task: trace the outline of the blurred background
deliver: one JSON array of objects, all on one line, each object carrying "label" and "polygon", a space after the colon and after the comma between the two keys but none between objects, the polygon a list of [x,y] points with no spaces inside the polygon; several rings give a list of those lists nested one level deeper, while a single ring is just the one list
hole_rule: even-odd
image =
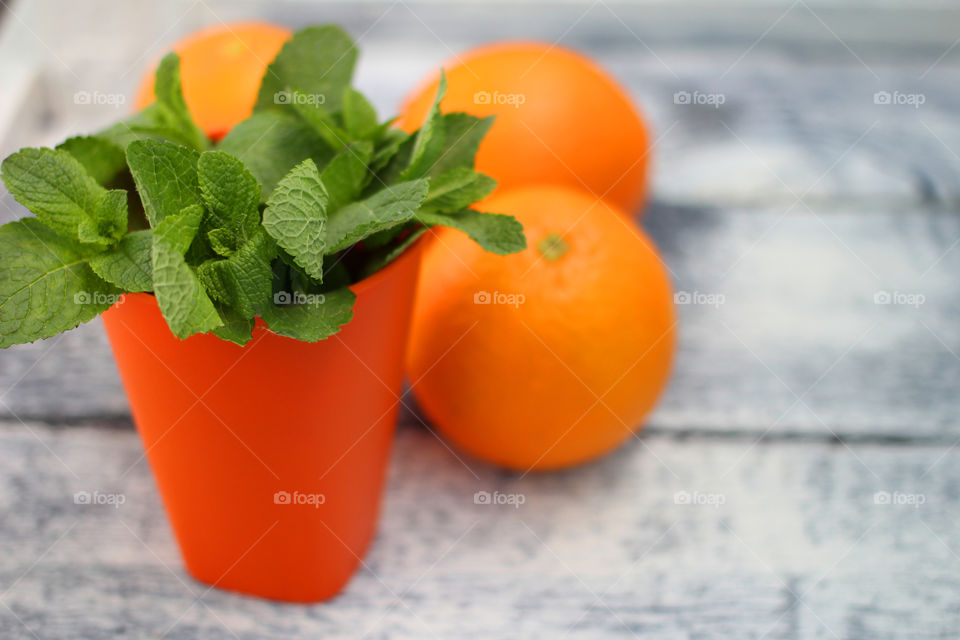
[{"label": "blurred background", "polygon": [[[183,572],[129,417],[127,405],[99,320],[57,338],[0,352],[0,633],[4,638],[197,637],[383,637],[954,638],[960,636],[960,405],[959,244],[960,240],[960,6],[945,2],[760,1],[754,2],[281,2],[0,0],[0,156],[97,130],[129,111],[140,77],[175,40],[203,26],[253,17],[296,27],[334,21],[351,32],[362,50],[356,83],[384,115],[395,113],[412,86],[458,52],[492,40],[522,38],[558,43],[595,57],[630,90],[655,132],[652,199],[641,223],[662,250],[678,295],[679,349],[670,385],[641,438],[599,463],[560,474],[517,476],[457,455],[421,424],[407,401],[377,543],[361,572],[337,601],[309,608],[275,605],[200,589]],[[80,511],[66,496],[92,487],[113,487],[129,496],[122,508]],[[478,507],[471,498],[478,489],[523,494],[523,507]],[[0,223],[25,212],[2,191]]]}]

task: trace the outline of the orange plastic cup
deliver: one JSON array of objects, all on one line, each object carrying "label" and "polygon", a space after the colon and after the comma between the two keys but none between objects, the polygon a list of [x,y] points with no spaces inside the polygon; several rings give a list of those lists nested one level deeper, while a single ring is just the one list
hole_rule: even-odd
[{"label": "orange plastic cup", "polygon": [[353,320],[334,336],[314,344],[278,336],[259,323],[250,342],[244,348],[207,334],[180,341],[169,331],[152,294],[130,294],[102,316],[141,438],[188,571],[198,580],[217,587],[271,599],[296,602],[316,602],[335,596],[351,577],[370,544],[375,528],[401,393],[404,355],[420,259],[420,242],[385,269],[351,287],[357,296]]}]

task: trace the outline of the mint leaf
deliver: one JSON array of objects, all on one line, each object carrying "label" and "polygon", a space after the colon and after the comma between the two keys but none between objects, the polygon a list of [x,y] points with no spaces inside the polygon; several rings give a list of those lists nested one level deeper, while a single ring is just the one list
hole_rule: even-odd
[{"label": "mint leaf", "polygon": [[246,168],[241,160],[223,151],[208,151],[200,155],[198,163],[198,175],[201,195],[206,205],[215,228],[225,229],[233,233],[236,239],[235,245],[241,243],[254,233],[259,224],[259,206],[261,195],[261,188],[253,174]]},{"label": "mint leaf", "polygon": [[323,271],[323,257],[326,245],[327,209],[328,195],[316,166],[312,160],[306,159],[281,180],[271,195],[263,214],[263,226],[277,244],[289,253],[297,264],[318,281],[322,281]]},{"label": "mint leaf", "polygon": [[357,50],[350,36],[338,27],[330,25],[308,27],[297,32],[282,48],[268,67],[261,82],[255,110],[279,108],[290,102],[290,92],[295,89],[314,97],[317,102],[322,99],[331,112],[339,110],[341,97],[344,89],[350,83],[357,57]]},{"label": "mint leaf", "polygon": [[336,155],[323,170],[320,177],[329,197],[328,210],[335,211],[359,197],[371,176],[368,167],[373,151],[372,145],[368,142],[356,142],[347,146]]},{"label": "mint leaf", "polygon": [[210,230],[207,234],[207,238],[211,248],[220,256],[227,257],[233,255],[236,250],[236,237],[233,232],[227,229],[219,228]]},{"label": "mint leaf", "polygon": [[55,148],[66,151],[81,163],[89,174],[101,185],[105,185],[111,182],[122,171],[126,168],[126,160],[123,148],[107,139],[96,136],[77,136],[68,139]]},{"label": "mint leaf", "polygon": [[149,229],[131,233],[123,237],[118,244],[107,251],[93,256],[89,260],[89,264],[95,273],[106,281],[128,292],[144,292],[151,291],[153,287],[151,259],[152,233]]},{"label": "mint leaf", "polygon": [[232,342],[241,346],[245,345],[252,337],[252,331],[254,327],[254,319],[245,317],[235,310],[228,306],[214,304],[217,310],[223,325],[213,329],[213,334],[222,339]]},{"label": "mint leaf", "polygon": [[183,339],[197,333],[203,333],[213,330],[223,324],[213,304],[202,288],[195,274],[186,263],[182,255],[175,251],[167,242],[154,238],[152,249],[152,261],[154,281],[154,291],[163,316],[171,330],[178,338]]},{"label": "mint leaf", "polygon": [[[401,130],[392,128],[385,131],[378,142],[372,159],[370,163],[370,171],[378,172],[391,165],[403,146],[413,138]],[[401,165],[398,161],[398,168],[391,173],[398,175],[409,160],[409,154]],[[389,178],[391,171],[386,169],[383,174]],[[412,141],[408,146],[412,151]],[[388,183],[393,180],[383,179]]]},{"label": "mint leaf", "polygon": [[414,213],[426,197],[429,187],[429,180],[422,179],[397,184],[384,188],[365,200],[352,203],[333,213],[329,218],[327,228],[327,254],[342,250],[372,234],[405,222],[413,217]]},{"label": "mint leaf", "polygon": [[295,90],[291,92],[293,109],[297,114],[333,150],[339,150],[351,140],[350,134],[338,124],[336,118],[328,111],[324,105],[310,101],[308,96],[299,91]]},{"label": "mint leaf", "polygon": [[[351,321],[356,297],[350,289],[345,288],[323,294],[300,294],[294,297],[288,292],[280,292],[275,297],[281,302],[290,302],[290,304],[268,305],[263,311],[263,319],[274,333],[306,342],[317,342],[339,332],[340,328]],[[301,299],[301,303],[293,303]]]},{"label": "mint leaf", "polygon": [[467,168],[456,168],[431,179],[429,193],[423,204],[424,208],[439,212],[458,212],[490,194],[496,186],[496,180]]},{"label": "mint leaf", "polygon": [[[80,230],[80,238],[82,242],[94,242],[103,237],[118,240],[123,237],[127,230],[128,220],[127,192],[121,189],[104,191],[97,203],[94,214],[95,226],[82,224]],[[90,233],[83,232],[86,225],[90,229]],[[85,240],[85,234],[89,239]]]},{"label": "mint leaf", "polygon": [[98,139],[103,139],[121,149],[125,152],[128,145],[135,140],[149,139],[151,136],[134,130],[130,127],[135,123],[145,125],[147,121],[142,112],[141,112],[126,120],[118,122],[97,133],[94,137]]},{"label": "mint leaf", "polygon": [[452,227],[465,233],[485,250],[501,255],[505,255],[521,251],[527,247],[522,225],[513,216],[480,212],[468,209],[457,213],[447,214],[424,210],[417,213],[416,218],[425,224]]},{"label": "mint leaf", "polygon": [[111,285],[100,279],[89,267],[86,260],[95,249],[64,238],[58,235],[34,218],[25,218],[0,227],[0,318],[0,348],[53,336],[90,320],[108,308],[116,299],[119,292]]},{"label": "mint leaf", "polygon": [[166,217],[153,229],[153,238],[163,240],[167,243],[176,251],[182,255],[186,254],[198,232],[204,211],[201,205],[190,205],[182,210],[179,214]]},{"label": "mint leaf", "polygon": [[239,158],[262,185],[261,199],[268,198],[276,184],[295,166],[307,158],[312,158],[318,167],[325,166],[334,155],[333,151],[309,126],[292,116],[280,112],[266,111],[254,115],[238,124],[222,140],[218,148]]},{"label": "mint leaf", "polygon": [[343,125],[352,140],[365,139],[375,131],[379,125],[376,110],[361,93],[350,87],[346,87],[342,96],[342,113]]},{"label": "mint leaf", "polygon": [[[181,338],[208,331],[241,345],[249,341],[258,314],[279,334],[310,341],[322,340],[351,319],[354,299],[349,283],[380,269],[408,249],[432,224],[459,228],[490,252],[511,253],[527,246],[520,224],[511,217],[474,212],[467,207],[488,195],[496,183],[473,170],[477,149],[492,120],[439,111],[447,84],[444,76],[424,125],[412,136],[391,127],[391,121],[380,123],[371,102],[349,86],[358,53],[348,34],[335,26],[305,28],[283,47],[263,77],[253,116],[235,126],[213,151],[206,152],[210,142],[191,117],[183,96],[179,56],[170,54],[159,63],[155,80],[156,101],[140,113],[95,136],[71,138],[56,149],[26,149],[4,162],[1,176],[14,196],[38,216],[0,233],[0,265],[0,329],[12,317],[14,341],[29,339],[93,317],[105,304],[84,305],[83,313],[62,311],[67,294],[106,291],[153,291],[170,329]],[[143,215],[123,190],[108,191],[102,186],[125,180],[128,168],[143,206]],[[77,292],[61,282],[68,275],[85,283]],[[39,243],[21,236],[27,233],[50,240]],[[37,258],[40,245],[49,246],[46,258]],[[277,306],[274,294],[293,298]],[[128,219],[134,229],[151,228],[127,235]],[[55,316],[50,328],[44,318]]]},{"label": "mint leaf", "polygon": [[208,141],[202,130],[197,126],[188,110],[182,92],[179,55],[172,51],[162,59],[158,66],[155,77],[154,90],[156,101],[145,109],[137,118],[131,120],[128,125],[132,131],[148,134],[157,134],[171,139],[197,150],[204,150],[208,145]]},{"label": "mint leaf", "polygon": [[236,251],[230,258],[210,260],[202,264],[198,270],[199,278],[208,294],[220,302],[228,305],[244,317],[252,317],[263,308],[272,304],[272,261],[276,254],[276,248],[273,241],[261,227],[256,234]]},{"label": "mint leaf", "polygon": [[178,131],[167,125],[157,124],[156,105],[154,104],[147,107],[142,111],[97,133],[95,137],[105,140],[125,151],[131,142],[139,140],[165,140],[191,148],[195,146]]},{"label": "mint leaf", "polygon": [[202,208],[198,205],[187,209],[181,214],[167,217],[154,231],[152,236],[151,259],[154,292],[162,314],[173,333],[181,339],[197,333],[205,333],[223,325],[217,310],[205,292],[194,272],[185,261],[184,254],[199,226],[198,210],[202,214]]},{"label": "mint leaf", "polygon": [[429,175],[434,165],[444,153],[445,149],[446,134],[439,105],[446,91],[446,76],[441,72],[441,77],[436,96],[429,112],[427,119],[415,135],[409,163],[400,175],[398,180],[409,180],[423,177]]},{"label": "mint leaf", "polygon": [[99,235],[99,205],[105,191],[86,171],[82,164],[66,151],[46,148],[25,148],[5,159],[2,164],[2,178],[6,187],[16,200],[36,215],[38,221],[66,239],[105,245],[112,241],[110,237]]},{"label": "mint leaf", "polygon": [[127,161],[143,205],[146,216],[151,226],[156,227],[165,217],[176,214],[186,207],[202,204],[197,172],[197,165],[200,155],[197,151],[172,142],[148,139],[131,142],[126,149]]},{"label": "mint leaf", "polygon": [[430,176],[439,176],[454,169],[461,168],[473,169],[475,163],[475,159],[480,143],[494,122],[494,117],[479,118],[465,113],[455,112],[442,115],[441,120],[446,146],[445,150],[434,162],[430,172]]}]

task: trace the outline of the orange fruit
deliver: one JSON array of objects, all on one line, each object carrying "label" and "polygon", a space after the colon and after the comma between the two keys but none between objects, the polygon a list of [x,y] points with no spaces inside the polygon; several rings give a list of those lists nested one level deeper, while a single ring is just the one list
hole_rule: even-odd
[{"label": "orange fruit", "polygon": [[[211,27],[198,31],[177,42],[173,48],[181,57],[181,75],[185,101],[198,126],[211,138],[218,139],[224,135],[236,124],[250,115],[266,68],[293,33],[287,28],[263,22],[245,22]],[[154,102],[154,72],[152,69],[143,79],[134,105],[139,110]]]},{"label": "orange fruit", "polygon": [[[445,111],[463,111],[478,116],[497,116],[491,131],[481,144],[476,169],[496,179],[502,188],[538,183],[559,183],[581,188],[610,201],[628,213],[635,213],[646,199],[650,141],[646,125],[629,96],[607,72],[581,54],[555,46],[532,42],[495,44],[470,51],[444,67],[449,87],[440,107]],[[409,133],[423,124],[440,83],[438,73],[410,95],[404,105],[400,126]]]},{"label": "orange fruit", "polygon": [[562,468],[596,458],[618,446],[639,428],[666,384],[674,347],[674,315],[671,289],[665,269],[651,240],[616,208],[580,190],[558,185],[538,185],[495,193],[487,210],[515,215],[524,225],[529,248],[507,257],[487,253],[461,233],[446,228],[426,247],[408,352],[408,369],[412,390],[425,414],[448,439],[477,458],[517,470]]}]

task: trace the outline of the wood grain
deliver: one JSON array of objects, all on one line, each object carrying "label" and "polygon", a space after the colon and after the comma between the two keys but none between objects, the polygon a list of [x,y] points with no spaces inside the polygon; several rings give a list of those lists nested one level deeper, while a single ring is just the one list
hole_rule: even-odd
[{"label": "wood grain", "polygon": [[[867,9],[844,0],[704,4],[699,2],[498,3],[348,2],[139,2],[20,0],[0,24],[0,155],[98,129],[128,108],[76,104],[77,91],[132,95],[141,74],[176,38],[201,26],[258,15],[295,26],[335,20],[359,38],[363,53],[356,77],[383,115],[395,112],[412,85],[459,51],[496,38],[533,38],[587,51],[616,75],[643,109],[657,135],[653,198],[642,224],[660,247],[679,297],[679,347],[671,384],[640,439],[597,464],[566,473],[519,477],[459,457],[422,426],[413,408],[403,411],[380,533],[364,568],[335,602],[311,607],[273,604],[204,588],[185,576],[98,320],[55,339],[0,352],[0,638],[448,638],[529,637],[940,639],[960,635],[960,528],[957,521],[960,438],[958,291],[960,204],[960,48],[956,48],[960,8],[890,1]],[[123,495],[120,507],[75,504],[78,490]],[[523,496],[521,507],[474,504],[477,491]],[[0,223],[25,213],[0,187]],[[877,104],[878,91],[922,98],[922,105]],[[707,97],[720,105],[683,103],[686,95]]]},{"label": "wood grain", "polygon": [[[647,437],[599,463],[568,473],[520,477],[455,457],[424,429],[403,428],[399,434],[380,533],[365,566],[338,599],[311,607],[272,604],[205,588],[184,575],[137,437],[131,432],[82,427],[69,429],[4,424],[0,428],[0,582],[3,586],[0,633],[5,638],[72,638],[162,637],[175,638],[455,637],[832,638],[951,638],[960,622],[960,533],[955,518],[960,450],[926,446],[792,442],[752,443],[749,439],[688,441],[666,436]],[[124,495],[122,506],[76,505],[72,498],[77,490]],[[474,504],[477,490],[523,496],[521,506]]]}]

